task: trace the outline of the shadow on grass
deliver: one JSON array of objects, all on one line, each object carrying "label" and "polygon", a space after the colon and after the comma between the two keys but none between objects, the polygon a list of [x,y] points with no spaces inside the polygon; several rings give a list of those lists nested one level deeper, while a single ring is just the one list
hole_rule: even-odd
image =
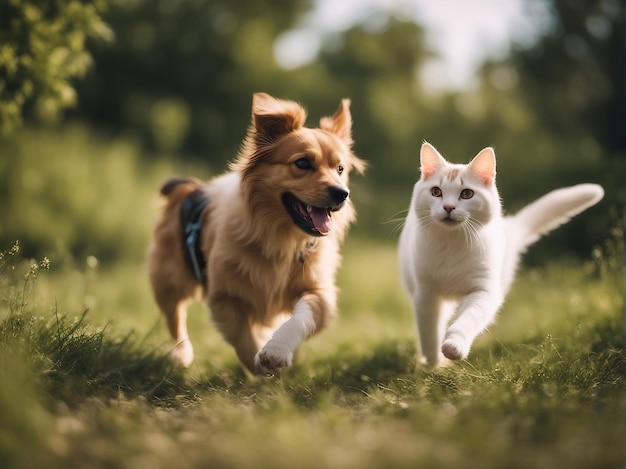
[{"label": "shadow on grass", "polygon": [[132,333],[117,339],[105,329],[96,329],[88,324],[86,311],[80,318],[72,320],[56,315],[52,319],[16,314],[10,315],[0,322],[0,349],[18,350],[20,359],[34,373],[46,394],[73,407],[94,396],[101,399],[130,398],[144,398],[153,405],[176,406],[188,404],[196,400],[198,393],[228,393],[235,396],[241,396],[278,389],[294,394],[294,399],[304,406],[313,405],[317,393],[335,388],[347,394],[365,392],[376,384],[413,373],[415,349],[413,343],[390,341],[374,344],[364,353],[347,344],[341,344],[331,358],[296,364],[280,377],[249,377],[236,361],[221,370],[208,367],[203,377],[194,376],[191,372],[174,367],[162,350],[148,349],[143,340]]},{"label": "shadow on grass", "polygon": [[550,337],[537,337],[523,345],[496,343],[474,352],[470,359],[450,367],[431,371],[415,367],[415,343],[410,340],[388,340],[364,345],[348,342],[340,343],[331,354],[305,362],[298,362],[279,377],[248,377],[236,360],[223,369],[207,368],[205,375],[199,378],[187,371],[173,367],[162,350],[151,349],[133,333],[116,339],[105,329],[95,329],[86,322],[87,312],[75,320],[56,316],[49,320],[17,314],[10,315],[0,322],[0,352],[11,350],[31,369],[47,395],[73,407],[88,399],[143,398],[153,405],[175,407],[190,404],[200,395],[214,393],[228,395],[238,398],[276,393],[288,394],[292,403],[301,408],[314,408],[331,393],[341,399],[356,399],[382,389],[404,394],[419,395],[437,401],[439,397],[450,398],[468,389],[489,383],[513,383],[521,389],[557,390],[557,394],[577,392],[593,397],[601,393],[614,393],[616,389],[623,389],[626,372],[626,359],[619,325],[613,320],[599,321],[586,331],[580,341],[586,344],[585,350],[578,350],[576,342],[560,343]]},{"label": "shadow on grass", "polygon": [[32,369],[46,391],[53,397],[73,406],[90,397],[97,396],[104,399],[117,397],[121,395],[131,398],[141,396],[154,403],[166,404],[173,399],[177,401],[194,399],[193,391],[186,383],[184,372],[173,367],[162,353],[156,350],[145,350],[142,342],[132,333],[120,338],[112,338],[105,329],[95,329],[86,323],[86,310],[80,318],[73,320],[57,316],[52,320],[46,321],[42,318],[17,314],[12,314],[0,322],[0,350],[5,348],[20,352],[21,359],[30,361],[24,365]]}]

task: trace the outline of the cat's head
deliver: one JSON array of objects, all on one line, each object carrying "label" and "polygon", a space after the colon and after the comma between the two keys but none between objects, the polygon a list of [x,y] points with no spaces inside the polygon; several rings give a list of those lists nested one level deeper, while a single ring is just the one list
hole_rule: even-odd
[{"label": "cat's head", "polygon": [[489,222],[501,209],[499,197],[495,183],[495,154],[492,148],[488,147],[479,152],[469,164],[454,164],[449,162],[429,143],[425,142],[421,147],[420,156],[421,177],[415,187],[415,207],[418,217],[422,224],[440,227],[451,230],[459,229],[476,228]]}]

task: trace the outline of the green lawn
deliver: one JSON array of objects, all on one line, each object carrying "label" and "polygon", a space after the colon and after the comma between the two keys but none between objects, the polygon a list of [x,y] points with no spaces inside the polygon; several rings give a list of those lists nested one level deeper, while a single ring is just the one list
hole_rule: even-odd
[{"label": "green lawn", "polygon": [[29,266],[17,265],[17,255],[0,261],[0,285],[3,291],[0,330],[0,459],[2,467],[84,468],[89,467],[152,468],[190,467],[319,468],[555,468],[622,468],[626,462],[626,420],[623,275],[617,253],[596,254],[595,263],[548,263],[542,268],[522,271],[495,325],[476,342],[468,360],[433,372],[415,368],[415,328],[408,301],[399,285],[394,245],[349,238],[339,279],[341,316],[332,328],[307,342],[300,350],[295,365],[279,378],[248,379],[238,364],[234,354],[214,330],[202,305],[193,308],[190,321],[197,359],[188,371],[172,370],[164,356],[169,346],[165,326],[150,295],[143,264],[131,262],[103,268],[91,260],[57,269],[24,278]]}]

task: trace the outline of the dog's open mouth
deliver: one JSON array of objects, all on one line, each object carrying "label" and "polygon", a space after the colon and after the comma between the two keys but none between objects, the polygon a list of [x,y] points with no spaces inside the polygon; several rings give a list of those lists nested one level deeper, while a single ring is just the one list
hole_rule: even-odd
[{"label": "dog's open mouth", "polygon": [[282,197],[282,201],[287,211],[290,215],[294,223],[305,232],[310,235],[317,236],[325,236],[331,231],[333,223],[332,218],[332,212],[340,209],[343,204],[330,207],[317,207],[307,204],[300,200],[290,193],[285,193]]}]

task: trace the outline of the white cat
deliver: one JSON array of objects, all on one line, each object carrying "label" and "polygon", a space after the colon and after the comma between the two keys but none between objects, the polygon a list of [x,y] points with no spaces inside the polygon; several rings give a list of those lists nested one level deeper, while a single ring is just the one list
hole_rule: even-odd
[{"label": "white cat", "polygon": [[399,242],[399,256],[401,272],[404,284],[411,297],[418,328],[421,352],[420,362],[432,367],[439,365],[447,359],[458,360],[466,358],[475,339],[493,321],[513,281],[520,256],[529,245],[551,230],[566,222],[575,215],[598,202],[604,195],[602,187],[595,184],[582,184],[552,191],[525,207],[514,216],[503,216],[495,181],[495,154],[492,148],[484,148],[468,165],[448,163],[429,143],[423,143],[420,154],[421,177],[415,185],[408,213]]}]

